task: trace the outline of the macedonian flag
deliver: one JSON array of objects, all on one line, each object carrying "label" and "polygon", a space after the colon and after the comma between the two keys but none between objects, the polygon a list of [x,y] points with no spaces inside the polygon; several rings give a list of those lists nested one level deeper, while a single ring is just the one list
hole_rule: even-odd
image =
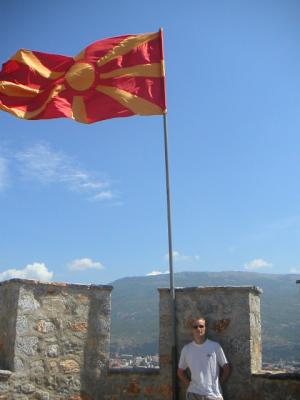
[{"label": "macedonian flag", "polygon": [[89,123],[110,118],[136,115],[154,115],[166,113],[164,67],[162,40],[162,31],[155,33],[119,36],[98,41],[88,46],[75,57],[45,53],[21,49],[4,64],[0,74],[0,108],[20,118],[29,119],[44,119],[64,117],[68,117],[84,123]]}]

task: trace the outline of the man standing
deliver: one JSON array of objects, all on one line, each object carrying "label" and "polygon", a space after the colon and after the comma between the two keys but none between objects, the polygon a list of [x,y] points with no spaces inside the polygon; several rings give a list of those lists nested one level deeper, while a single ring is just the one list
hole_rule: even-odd
[{"label": "man standing", "polygon": [[[227,379],[230,372],[230,368],[227,360],[221,347],[217,342],[205,338],[206,330],[206,321],[203,317],[192,320],[191,326],[193,338],[192,342],[184,346],[181,353],[178,369],[178,377],[187,387],[187,400],[223,400],[221,388],[220,384],[224,383]],[[188,367],[191,374],[191,380],[189,380],[185,372]]]}]

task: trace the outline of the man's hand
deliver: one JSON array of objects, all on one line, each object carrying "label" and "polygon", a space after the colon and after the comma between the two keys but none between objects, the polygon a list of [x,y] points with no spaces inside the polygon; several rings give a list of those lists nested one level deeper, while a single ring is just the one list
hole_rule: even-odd
[{"label": "man's hand", "polygon": [[229,364],[225,364],[221,369],[220,382],[221,384],[225,383],[229,376],[231,371],[231,368]]},{"label": "man's hand", "polygon": [[184,370],[180,368],[178,368],[177,375],[179,377],[180,381],[184,383],[184,385],[188,386],[190,382],[185,373],[185,370]]}]

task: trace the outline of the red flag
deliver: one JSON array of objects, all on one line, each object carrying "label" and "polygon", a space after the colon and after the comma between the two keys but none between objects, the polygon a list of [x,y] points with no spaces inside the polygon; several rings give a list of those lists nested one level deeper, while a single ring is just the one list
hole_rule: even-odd
[{"label": "red flag", "polygon": [[162,31],[155,33],[119,36],[98,41],[90,45],[75,57],[65,56],[21,49],[9,60],[4,64],[0,74],[0,109],[11,113],[19,118],[30,119],[44,119],[64,117],[68,117],[80,122],[89,123],[110,118],[137,115],[151,115],[166,113],[164,66],[162,42]]}]

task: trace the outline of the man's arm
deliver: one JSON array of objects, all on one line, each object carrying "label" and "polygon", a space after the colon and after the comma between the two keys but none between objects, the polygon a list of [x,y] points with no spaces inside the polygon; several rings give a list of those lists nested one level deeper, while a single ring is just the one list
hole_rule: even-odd
[{"label": "man's arm", "polygon": [[186,375],[185,370],[180,368],[178,368],[177,375],[181,381],[184,385],[188,386],[190,382]]},{"label": "man's arm", "polygon": [[229,376],[231,371],[231,368],[229,364],[224,364],[222,368],[221,367],[220,382],[221,384],[225,383]]}]

